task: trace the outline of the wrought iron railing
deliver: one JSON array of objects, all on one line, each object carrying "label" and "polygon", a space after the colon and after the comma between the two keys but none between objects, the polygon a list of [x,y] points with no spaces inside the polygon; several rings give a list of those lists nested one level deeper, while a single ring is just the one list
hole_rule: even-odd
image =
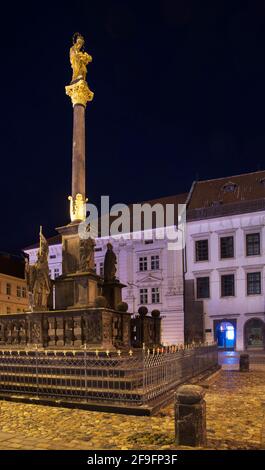
[{"label": "wrought iron railing", "polygon": [[146,350],[109,353],[82,351],[53,351],[33,349],[29,350],[0,350],[0,394],[20,394],[41,397],[51,398],[56,400],[82,402],[100,402],[117,403],[127,405],[147,405],[151,401],[159,399],[178,384],[185,381],[207,369],[217,365],[217,349],[215,345],[203,345],[198,347],[180,348],[175,347]]}]

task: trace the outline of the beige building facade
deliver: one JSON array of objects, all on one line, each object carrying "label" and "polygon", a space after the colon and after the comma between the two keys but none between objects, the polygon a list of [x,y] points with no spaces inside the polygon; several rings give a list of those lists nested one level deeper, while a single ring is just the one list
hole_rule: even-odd
[{"label": "beige building facade", "polygon": [[27,292],[26,281],[22,279],[8,275],[0,273],[0,314],[14,313],[27,311],[29,306]]},{"label": "beige building facade", "polygon": [[26,283],[24,276],[24,262],[7,254],[0,254],[0,314],[17,313],[28,311],[29,307],[28,294]]}]

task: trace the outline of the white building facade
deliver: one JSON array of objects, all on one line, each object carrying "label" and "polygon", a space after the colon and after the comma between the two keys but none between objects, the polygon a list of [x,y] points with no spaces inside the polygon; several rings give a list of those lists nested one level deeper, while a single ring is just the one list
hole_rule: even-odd
[{"label": "white building facade", "polygon": [[186,270],[185,279],[194,281],[195,299],[203,301],[204,313],[204,324],[206,341],[217,340],[220,349],[253,350],[264,349],[265,343],[265,206],[264,200],[265,190],[263,182],[265,175],[264,171],[245,175],[202,182],[198,182],[191,195],[190,208],[187,227],[186,258]]},{"label": "white building facade", "polygon": [[[265,293],[264,275],[265,271],[265,211],[259,213],[234,216],[190,222],[187,228],[187,268],[186,279],[194,279],[196,299],[203,300],[204,304],[206,340],[218,339],[219,331],[222,335],[222,322],[224,331],[228,329],[228,341],[225,337],[224,349],[234,349],[242,350],[251,346],[251,340],[258,347],[263,346],[263,338],[260,329],[264,321]],[[245,326],[248,322],[253,331],[245,332]],[[229,335],[229,323],[233,326],[234,330],[230,328],[231,333]],[[255,339],[250,338],[250,334],[257,335]],[[253,319],[261,320],[259,322],[249,322]]]}]

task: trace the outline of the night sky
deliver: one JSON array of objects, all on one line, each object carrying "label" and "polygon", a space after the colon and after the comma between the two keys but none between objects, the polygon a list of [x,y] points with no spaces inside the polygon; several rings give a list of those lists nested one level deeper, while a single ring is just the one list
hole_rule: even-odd
[{"label": "night sky", "polygon": [[205,179],[264,169],[265,149],[265,1],[162,0],[142,1],[110,0],[75,1],[9,2],[10,7],[1,12],[0,44],[1,50],[1,183],[0,187],[1,209],[0,251],[14,252],[36,241],[40,223],[46,236],[53,236],[55,227],[69,222],[69,206],[67,198],[71,189],[72,110],[70,99],[65,95],[64,88],[71,80],[69,49],[73,32],[78,31],[86,37],[86,51],[93,56],[93,62],[88,67],[88,84],[95,93],[94,101],[88,104],[86,115],[87,139],[87,195],[90,201],[98,203],[100,195],[111,195],[111,202],[136,202],[188,191],[193,179]]}]

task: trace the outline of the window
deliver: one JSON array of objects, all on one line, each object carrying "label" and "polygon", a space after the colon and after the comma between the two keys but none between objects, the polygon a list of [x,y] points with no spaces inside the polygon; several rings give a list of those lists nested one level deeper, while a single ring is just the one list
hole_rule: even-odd
[{"label": "window", "polygon": [[140,304],[147,304],[148,302],[148,290],[145,288],[141,288],[140,291]]},{"label": "window", "polygon": [[208,261],[208,241],[207,239],[205,240],[200,240],[196,241],[196,261]]},{"label": "window", "polygon": [[237,184],[232,182],[229,182],[225,184],[222,189],[225,192],[233,192],[237,189],[238,185]]},{"label": "window", "polygon": [[98,248],[95,248],[95,252],[99,252],[102,251],[102,247]]},{"label": "window", "polygon": [[153,240],[146,240],[145,239],[144,244],[148,245],[146,244],[153,244]]},{"label": "window", "polygon": [[50,255],[49,258],[52,259],[56,259],[56,255]]},{"label": "window", "polygon": [[140,257],[139,260],[139,271],[147,271],[147,257]]},{"label": "window", "polygon": [[99,274],[102,278],[104,275],[104,262],[100,262],[99,265]]},{"label": "window", "polygon": [[17,310],[17,313],[21,313],[21,309],[19,307]]},{"label": "window", "polygon": [[220,245],[221,259],[231,258],[234,257],[234,240],[233,236],[229,236],[227,237],[221,237],[220,240]]},{"label": "window", "polygon": [[224,297],[229,296],[233,296],[235,295],[234,282],[234,275],[232,274],[228,275],[222,275],[221,278],[221,296]]},{"label": "window", "polygon": [[151,270],[159,270],[160,268],[159,269],[160,262],[159,255],[155,255],[151,256]]},{"label": "window", "polygon": [[252,234],[247,234],[246,237],[246,252],[247,256],[261,255],[260,254],[260,234],[258,233],[254,233]]},{"label": "window", "polygon": [[22,287],[22,297],[25,298],[26,298],[26,287]]},{"label": "window", "polygon": [[17,297],[19,297],[19,299],[22,295],[22,290],[21,286],[17,286]]},{"label": "window", "polygon": [[254,273],[247,273],[247,295],[250,295],[261,294],[261,274],[260,272],[256,272]]},{"label": "window", "polygon": [[152,303],[160,303],[160,297],[159,288],[155,287],[156,288],[152,288]]},{"label": "window", "polygon": [[12,284],[8,283],[6,285],[6,293],[7,295],[11,295],[11,285]]},{"label": "window", "polygon": [[55,279],[60,276],[60,272],[59,268],[55,268],[54,271],[54,277]]},{"label": "window", "polygon": [[197,279],[197,298],[209,298],[210,295],[209,290],[209,277],[200,277],[198,278]]},{"label": "window", "polygon": [[7,314],[11,313],[11,311],[10,307],[8,307],[6,308]]}]

